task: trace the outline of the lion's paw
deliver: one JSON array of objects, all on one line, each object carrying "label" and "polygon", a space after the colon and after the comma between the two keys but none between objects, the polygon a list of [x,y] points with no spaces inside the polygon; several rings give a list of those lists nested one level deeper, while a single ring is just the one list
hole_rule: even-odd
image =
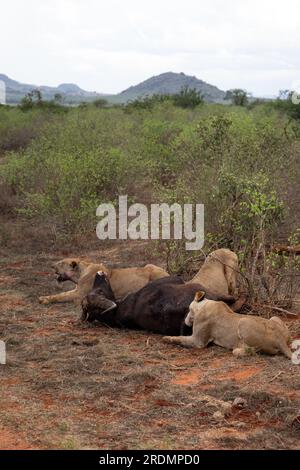
[{"label": "lion's paw", "polygon": [[38,298],[39,302],[39,303],[44,304],[49,304],[50,302],[49,297],[45,296],[42,296]]},{"label": "lion's paw", "polygon": [[164,342],[171,343],[173,342],[173,337],[169,336],[165,336],[162,338]]}]

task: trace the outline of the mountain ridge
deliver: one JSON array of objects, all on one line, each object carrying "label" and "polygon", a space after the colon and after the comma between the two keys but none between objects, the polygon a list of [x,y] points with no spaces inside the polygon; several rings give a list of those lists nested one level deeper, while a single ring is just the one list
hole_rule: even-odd
[{"label": "mountain ridge", "polygon": [[61,94],[66,102],[81,102],[85,100],[94,100],[104,95],[100,93],[85,91],[75,84],[69,83],[63,83],[55,87],[51,86],[28,84],[22,83],[12,79],[4,74],[0,74],[0,79],[6,84],[6,101],[10,104],[18,104],[25,95],[33,90],[38,90],[42,93],[43,99],[48,100],[54,99],[56,94]]},{"label": "mountain ridge", "polygon": [[0,80],[4,81],[6,87],[7,103],[12,104],[18,104],[26,94],[35,89],[39,90],[42,94],[44,100],[53,100],[56,94],[60,94],[66,104],[78,104],[85,101],[93,101],[100,97],[106,99],[112,103],[125,103],[132,100],[139,99],[156,94],[174,94],[179,92],[183,87],[194,88],[203,95],[205,101],[212,102],[222,102],[225,97],[225,92],[217,87],[206,82],[194,76],[190,76],[183,73],[166,72],[161,74],[153,76],[114,95],[87,91],[80,88],[77,84],[71,83],[62,83],[56,87],[50,86],[39,86],[31,84],[25,84],[12,79],[4,74],[0,74]]},{"label": "mountain ridge", "polygon": [[153,76],[138,84],[130,87],[120,93],[120,96],[124,96],[129,97],[129,99],[141,98],[145,96],[150,96],[154,94],[174,94],[179,92],[184,87],[192,88],[203,94],[205,101],[222,101],[225,97],[225,92],[213,85],[211,85],[200,79],[194,76],[190,76],[183,73],[166,72],[159,75]]}]

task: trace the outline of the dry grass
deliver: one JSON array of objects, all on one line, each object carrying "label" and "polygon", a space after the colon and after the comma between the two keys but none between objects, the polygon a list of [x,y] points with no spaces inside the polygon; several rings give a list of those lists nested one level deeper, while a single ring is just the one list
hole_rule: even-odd
[{"label": "dry grass", "polygon": [[[2,252],[0,271],[0,338],[7,343],[8,364],[0,367],[1,386],[0,417],[0,448],[89,449],[99,448],[114,449],[245,449],[298,448],[300,439],[299,417],[300,413],[300,389],[299,366],[292,365],[284,356],[269,357],[261,355],[237,360],[230,352],[214,346],[203,350],[188,350],[164,344],[160,336],[149,333],[81,325],[78,321],[80,311],[72,305],[41,306],[37,302],[38,296],[57,291],[50,268],[52,260],[61,258],[62,252],[41,255],[11,254]],[[105,247],[102,251],[83,253],[88,257],[109,260],[120,266],[131,263],[143,264],[154,259],[143,244],[130,244]],[[226,402],[231,402],[237,397],[246,398],[245,408],[233,408],[223,419],[217,420],[214,414]],[[294,332],[299,332],[300,320],[289,320]]]}]

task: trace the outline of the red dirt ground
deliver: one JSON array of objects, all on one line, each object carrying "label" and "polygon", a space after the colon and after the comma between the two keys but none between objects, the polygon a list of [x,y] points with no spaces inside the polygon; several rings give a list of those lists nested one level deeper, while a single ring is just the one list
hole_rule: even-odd
[{"label": "red dirt ground", "polygon": [[[52,262],[62,257],[62,253],[42,254],[34,257],[26,255],[12,256],[2,252],[0,267],[0,338],[7,343],[7,365],[0,365],[1,390],[0,403],[0,449],[99,449],[247,449],[299,448],[300,434],[300,369],[282,356],[269,357],[261,355],[239,359],[232,356],[231,352],[215,346],[202,350],[189,350],[163,343],[161,336],[148,333],[83,325],[78,321],[80,310],[72,304],[44,306],[38,304],[37,297],[58,291],[50,267]],[[132,257],[131,246],[125,248],[102,251],[102,260],[126,265]],[[154,260],[142,250],[134,259],[141,265]],[[229,407],[237,396],[246,400],[243,408]],[[300,319],[295,319],[291,324],[295,336],[300,335]],[[218,417],[214,414],[227,405],[225,416]],[[99,254],[94,252],[88,257],[100,260]]]}]

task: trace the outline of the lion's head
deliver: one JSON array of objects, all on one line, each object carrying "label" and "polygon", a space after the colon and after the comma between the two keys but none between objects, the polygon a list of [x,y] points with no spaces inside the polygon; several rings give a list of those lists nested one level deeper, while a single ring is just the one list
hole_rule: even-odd
[{"label": "lion's head", "polygon": [[199,309],[199,302],[204,299],[206,293],[203,291],[197,291],[195,295],[195,297],[193,301],[190,305],[189,307],[189,311],[185,319],[185,324],[190,327],[192,327],[194,322],[194,319],[195,315]]},{"label": "lion's head", "polygon": [[57,281],[60,282],[71,281],[76,284],[77,284],[80,276],[80,266],[79,266],[81,262],[80,259],[76,258],[66,258],[54,264],[53,267],[57,276]]},{"label": "lion's head", "polygon": [[279,317],[275,316],[273,317],[272,318],[271,316],[270,321],[276,322],[275,323],[280,326],[282,334],[284,335],[285,339],[287,342],[288,344],[291,340],[291,334],[289,329],[286,325]]}]

